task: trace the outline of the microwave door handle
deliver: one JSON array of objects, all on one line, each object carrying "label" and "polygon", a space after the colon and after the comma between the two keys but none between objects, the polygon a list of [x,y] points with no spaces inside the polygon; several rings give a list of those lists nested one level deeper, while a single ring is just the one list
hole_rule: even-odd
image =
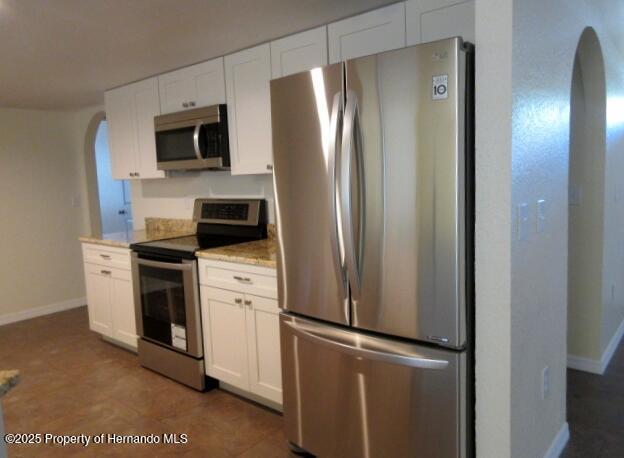
[{"label": "microwave door handle", "polygon": [[360,298],[361,287],[354,234],[353,211],[351,199],[352,175],[353,154],[357,154],[354,150],[354,134],[356,133],[357,101],[357,94],[350,90],[347,93],[342,139],[342,144],[340,161],[340,201],[342,236],[344,240],[345,252],[345,260],[353,299],[356,301]]},{"label": "microwave door handle", "polygon": [[193,138],[193,142],[195,154],[198,160],[203,160],[203,159],[199,144],[199,136],[202,126],[202,124],[197,124],[194,131]]}]

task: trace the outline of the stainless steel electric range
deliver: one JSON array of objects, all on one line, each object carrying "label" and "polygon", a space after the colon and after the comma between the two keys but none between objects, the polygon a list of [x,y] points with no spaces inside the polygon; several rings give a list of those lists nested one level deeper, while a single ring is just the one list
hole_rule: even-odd
[{"label": "stainless steel electric range", "polygon": [[205,376],[197,264],[195,253],[200,250],[267,238],[266,201],[253,199],[196,199],[193,218],[197,223],[196,235],[132,244],[132,269],[137,330],[139,337],[138,348],[139,360],[141,365],[198,390],[203,390],[216,386],[218,382]]}]

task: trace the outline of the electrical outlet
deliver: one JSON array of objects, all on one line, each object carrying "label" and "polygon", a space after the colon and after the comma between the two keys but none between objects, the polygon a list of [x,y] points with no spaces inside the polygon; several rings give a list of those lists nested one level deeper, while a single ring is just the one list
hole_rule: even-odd
[{"label": "electrical outlet", "polygon": [[549,366],[545,366],[542,371],[542,382],[541,399],[544,400],[549,396],[550,392],[550,370]]},{"label": "electrical outlet", "polygon": [[569,190],[568,197],[569,205],[574,206],[578,206],[581,204],[582,196],[582,190],[580,186],[570,184],[572,185],[569,186]]}]

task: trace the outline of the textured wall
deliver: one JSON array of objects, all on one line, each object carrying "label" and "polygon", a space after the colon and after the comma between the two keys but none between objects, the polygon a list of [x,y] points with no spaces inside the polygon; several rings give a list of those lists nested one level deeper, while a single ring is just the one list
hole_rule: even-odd
[{"label": "textured wall", "polygon": [[[512,261],[511,268],[511,455],[515,457],[541,457],[565,421],[566,369],[567,265],[568,175],[570,96],[574,56],[580,36],[587,25],[595,28],[602,45],[606,66],[608,104],[622,93],[621,57],[611,39],[621,39],[624,29],[607,25],[600,18],[618,7],[619,1],[563,1],[516,0],[513,11],[513,46],[512,215],[519,205],[525,203],[529,205],[529,235],[527,240],[518,240],[514,233],[511,246]],[[621,234],[622,212],[621,203],[614,200],[615,177],[621,174],[623,148],[620,125],[610,119],[607,134],[604,270],[606,278],[621,285],[623,238]],[[536,234],[536,202],[539,198],[546,201],[547,224],[544,232]],[[550,367],[551,389],[545,400],[541,399],[541,371],[546,366]],[[620,287],[613,302],[613,318],[607,321],[617,324],[621,319],[622,292]]]}]

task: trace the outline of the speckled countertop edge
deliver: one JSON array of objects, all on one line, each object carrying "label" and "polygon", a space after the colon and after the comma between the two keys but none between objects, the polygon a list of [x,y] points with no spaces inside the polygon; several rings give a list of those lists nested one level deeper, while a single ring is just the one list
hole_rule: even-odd
[{"label": "speckled countertop edge", "polygon": [[275,268],[277,259],[276,250],[277,246],[275,240],[269,239],[255,241],[204,250],[196,252],[197,258],[202,258],[242,264],[247,264]]},{"label": "speckled countertop edge", "polygon": [[20,377],[19,371],[15,370],[2,370],[0,373],[0,398],[4,395],[19,382],[19,375]]}]

